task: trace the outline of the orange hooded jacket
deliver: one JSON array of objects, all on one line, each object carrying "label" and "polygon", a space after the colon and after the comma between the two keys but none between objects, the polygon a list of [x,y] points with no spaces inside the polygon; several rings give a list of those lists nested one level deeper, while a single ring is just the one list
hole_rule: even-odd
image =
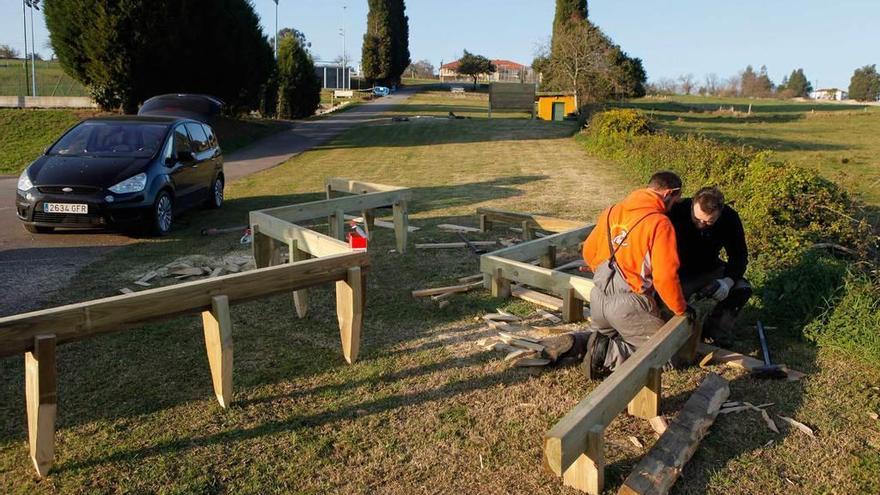
[{"label": "orange hooded jacket", "polygon": [[[622,274],[633,292],[650,295],[655,288],[666,305],[676,314],[681,315],[686,312],[686,303],[678,276],[679,262],[673,225],[667,216],[665,206],[660,195],[650,189],[641,189],[633,192],[622,202],[603,211],[600,215],[595,227],[583,245],[583,257],[594,273],[600,264],[610,258],[607,226],[610,212],[611,235],[616,252],[615,257]],[[619,249],[618,245],[629,229],[633,229]],[[643,219],[637,225],[633,227],[639,219]]]}]

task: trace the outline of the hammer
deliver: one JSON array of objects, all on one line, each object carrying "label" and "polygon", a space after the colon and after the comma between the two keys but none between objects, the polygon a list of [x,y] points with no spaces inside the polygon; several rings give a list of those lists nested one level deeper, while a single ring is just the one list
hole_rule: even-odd
[{"label": "hammer", "polygon": [[757,321],[756,325],[760,341],[764,362],[765,365],[752,370],[752,376],[761,379],[780,379],[787,378],[787,373],[784,368],[779,365],[773,365],[770,358],[768,346],[764,332],[764,328],[761,321]]}]

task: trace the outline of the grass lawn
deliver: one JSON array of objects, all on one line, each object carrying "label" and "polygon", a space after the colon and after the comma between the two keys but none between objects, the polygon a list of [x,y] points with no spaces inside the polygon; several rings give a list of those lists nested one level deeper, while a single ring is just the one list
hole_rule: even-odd
[{"label": "grass lawn", "polygon": [[[18,174],[69,128],[83,119],[100,115],[99,111],[89,110],[42,109],[0,109],[0,174]],[[215,126],[224,153],[228,154],[266,136],[286,128],[287,124],[279,121],[252,119],[222,119]]]},{"label": "grass lawn", "polygon": [[[35,67],[37,91],[37,96],[87,96],[88,92],[80,83],[65,73],[57,61],[37,61]],[[30,95],[30,90],[27,85],[23,60],[0,59],[0,95],[11,96]],[[32,67],[28,63],[28,78]]]},{"label": "grass lawn", "polygon": [[[677,133],[701,133],[718,140],[741,146],[772,150],[781,158],[802,166],[817,169],[826,176],[844,185],[866,202],[880,205],[880,107],[805,101],[733,98],[712,98],[676,96],[668,98],[646,98],[630,101],[628,105],[643,109],[662,123],[663,127]],[[746,112],[751,104],[751,116]]]},{"label": "grass lawn", "polygon": [[[59,347],[59,411],[55,469],[46,481],[36,482],[27,456],[22,358],[0,360],[0,493],[575,493],[541,468],[543,433],[594,387],[573,368],[533,371],[509,368],[500,354],[481,351],[473,342],[491,334],[474,319],[498,306],[525,317],[533,314],[533,306],[517,300],[494,300],[483,290],[454,297],[446,309],[409,297],[412,289],[445,285],[478,271],[478,258],[459,250],[392,253],[393,233],[381,229],[372,242],[360,360],[349,366],[342,360],[330,287],[312,290],[309,317],[297,320],[289,295],[233,307],[236,403],[223,411],[213,397],[199,318],[194,316]],[[412,119],[408,122],[379,121],[351,130],[323,147],[228,186],[228,204],[220,211],[187,215],[171,237],[123,247],[81,273],[55,302],[59,303],[114,294],[139,274],[187,254],[219,255],[240,249],[237,236],[199,237],[201,227],[245,224],[248,210],[320,199],[323,177],[337,176],[414,187],[411,223],[423,229],[410,236],[415,242],[454,241],[457,237],[434,228],[441,223],[475,225],[474,208],[488,206],[588,220],[637,185],[621,169],[588,156],[572,137],[573,124],[498,118],[488,121],[478,101],[428,93],[411,98],[398,115],[463,114],[474,119]],[[721,416],[676,485],[675,493],[877,493],[880,467],[880,429],[867,412],[880,408],[879,372],[775,334],[770,337],[775,359],[812,374],[802,382],[756,382],[719,366],[711,368],[731,379],[732,399],[777,403],[769,410],[801,420],[817,429],[816,441],[782,426],[779,436],[769,431],[758,415],[744,413]],[[647,422],[620,415],[606,434],[607,487],[614,491],[655,439]],[[706,372],[693,368],[664,374],[663,413],[674,415]],[[743,351],[756,350],[749,330],[743,328]],[[510,233],[500,229],[471,239],[493,239]],[[647,448],[636,448],[626,437],[636,436]]]}]

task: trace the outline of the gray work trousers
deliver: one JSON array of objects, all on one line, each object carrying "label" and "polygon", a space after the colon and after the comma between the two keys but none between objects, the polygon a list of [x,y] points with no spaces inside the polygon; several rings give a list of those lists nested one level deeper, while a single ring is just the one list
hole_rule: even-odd
[{"label": "gray work trousers", "polygon": [[652,295],[638,294],[632,291],[619,269],[612,269],[607,261],[600,264],[594,274],[593,280],[596,286],[591,290],[590,301],[591,320],[590,329],[611,338],[605,358],[605,367],[612,370],[621,364],[639,347],[647,342],[666,322],[661,318],[657,303]]}]

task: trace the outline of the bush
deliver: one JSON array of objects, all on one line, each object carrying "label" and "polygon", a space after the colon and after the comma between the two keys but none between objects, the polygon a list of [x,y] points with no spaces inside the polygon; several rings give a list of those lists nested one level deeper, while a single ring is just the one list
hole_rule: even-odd
[{"label": "bush", "polygon": [[288,119],[306,117],[314,114],[320,102],[320,82],[315,73],[315,67],[311,57],[302,45],[299,39],[292,35],[280,37],[277,73],[276,78],[278,87],[277,94],[277,117]]},{"label": "bush", "polygon": [[597,113],[592,116],[589,125],[590,132],[599,138],[614,137],[618,136],[622,134],[631,136],[635,135],[650,134],[653,130],[650,121],[643,113],[632,109],[615,109]]}]

